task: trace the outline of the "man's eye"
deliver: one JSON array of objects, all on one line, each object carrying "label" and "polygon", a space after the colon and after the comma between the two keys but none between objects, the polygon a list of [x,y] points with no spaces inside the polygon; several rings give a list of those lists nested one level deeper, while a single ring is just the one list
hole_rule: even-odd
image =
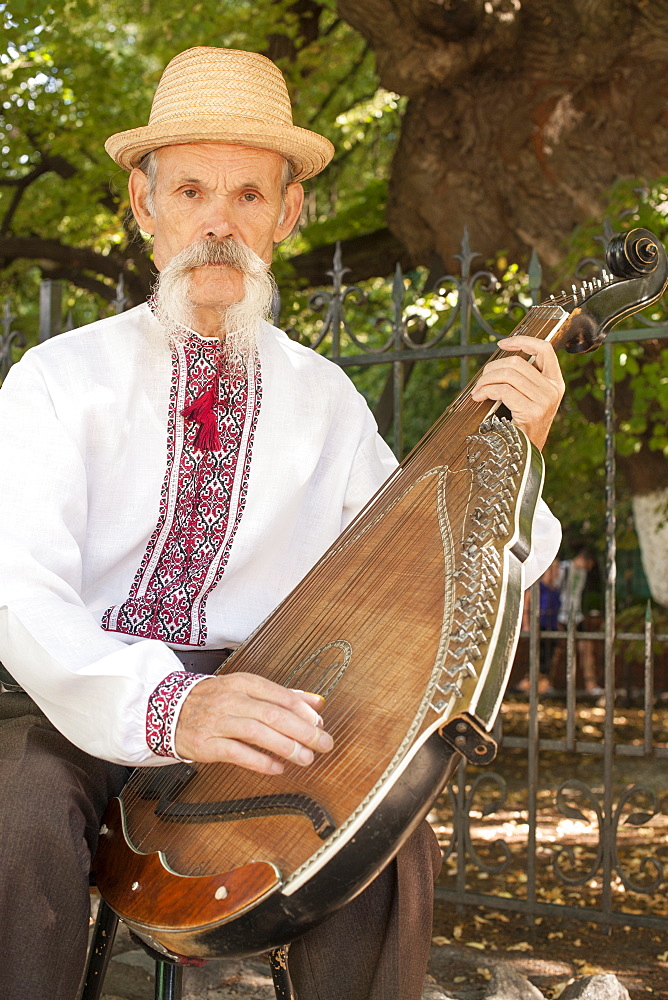
[{"label": "man's eye", "polygon": [[182,193],[186,198],[191,199],[195,198],[197,195],[197,191],[194,189],[185,189]]},{"label": "man's eye", "polygon": [[258,197],[256,193],[252,192],[245,192],[243,196],[243,200],[247,202],[252,202],[256,201]]}]

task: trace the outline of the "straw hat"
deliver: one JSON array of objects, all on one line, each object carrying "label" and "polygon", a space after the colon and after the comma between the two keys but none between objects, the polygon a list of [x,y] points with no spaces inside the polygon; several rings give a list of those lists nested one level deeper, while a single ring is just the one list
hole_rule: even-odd
[{"label": "straw hat", "polygon": [[327,138],[293,125],[290,100],[284,78],[276,65],[259,53],[213,47],[195,47],[182,52],[171,60],[165,69],[155,94],[148,125],[114,134],[105,143],[106,152],[124,169],[131,170],[150,151],[162,146],[198,142],[216,142],[234,143],[279,152],[292,163],[296,180],[304,180],[320,172],[332,158],[334,148]]}]

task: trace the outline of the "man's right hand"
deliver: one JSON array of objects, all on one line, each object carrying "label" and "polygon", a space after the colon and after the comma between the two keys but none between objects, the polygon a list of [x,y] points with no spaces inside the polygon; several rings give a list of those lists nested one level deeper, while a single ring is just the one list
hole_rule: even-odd
[{"label": "man's right hand", "polygon": [[306,766],[313,761],[315,753],[329,752],[334,744],[332,738],[322,727],[321,711],[324,701],[320,696],[283,687],[258,675],[247,673],[234,673],[203,680],[195,685],[184,700],[178,719],[175,736],[175,749],[181,758],[201,762],[229,762],[263,774],[281,774],[284,768],[284,761]]}]

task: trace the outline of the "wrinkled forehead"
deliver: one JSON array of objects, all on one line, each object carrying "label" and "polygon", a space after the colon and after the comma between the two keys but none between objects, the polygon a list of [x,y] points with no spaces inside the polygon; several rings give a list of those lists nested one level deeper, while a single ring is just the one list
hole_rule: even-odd
[{"label": "wrinkled forehead", "polygon": [[176,180],[182,181],[197,180],[208,185],[219,186],[235,185],[239,183],[253,183],[281,189],[290,181],[290,164],[280,153],[260,148],[217,142],[199,142],[161,146],[148,155],[149,176],[154,184],[172,183]]}]

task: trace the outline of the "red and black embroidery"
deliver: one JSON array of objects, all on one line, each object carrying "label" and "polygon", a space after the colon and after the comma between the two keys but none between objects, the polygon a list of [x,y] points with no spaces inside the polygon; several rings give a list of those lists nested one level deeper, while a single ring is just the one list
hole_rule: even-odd
[{"label": "red and black embroidery", "polygon": [[178,670],[170,674],[159,683],[149,697],[146,718],[146,739],[149,749],[158,756],[177,757],[173,746],[175,714],[177,705],[195,683],[208,675],[190,673]]},{"label": "red and black embroidery", "polygon": [[[206,645],[206,599],[223,575],[245,505],[254,436],[260,409],[261,391],[259,362],[247,370],[240,368],[229,369],[223,364],[221,342],[194,335],[174,347],[168,423],[167,467],[160,498],[159,517],[128,596],[122,604],[108,608],[102,619],[103,629],[183,645]],[[210,393],[210,411],[215,414],[217,435],[212,437],[217,450],[202,447],[202,421],[183,417],[198,412],[197,402]],[[211,444],[212,436],[208,427],[206,443]]]}]

